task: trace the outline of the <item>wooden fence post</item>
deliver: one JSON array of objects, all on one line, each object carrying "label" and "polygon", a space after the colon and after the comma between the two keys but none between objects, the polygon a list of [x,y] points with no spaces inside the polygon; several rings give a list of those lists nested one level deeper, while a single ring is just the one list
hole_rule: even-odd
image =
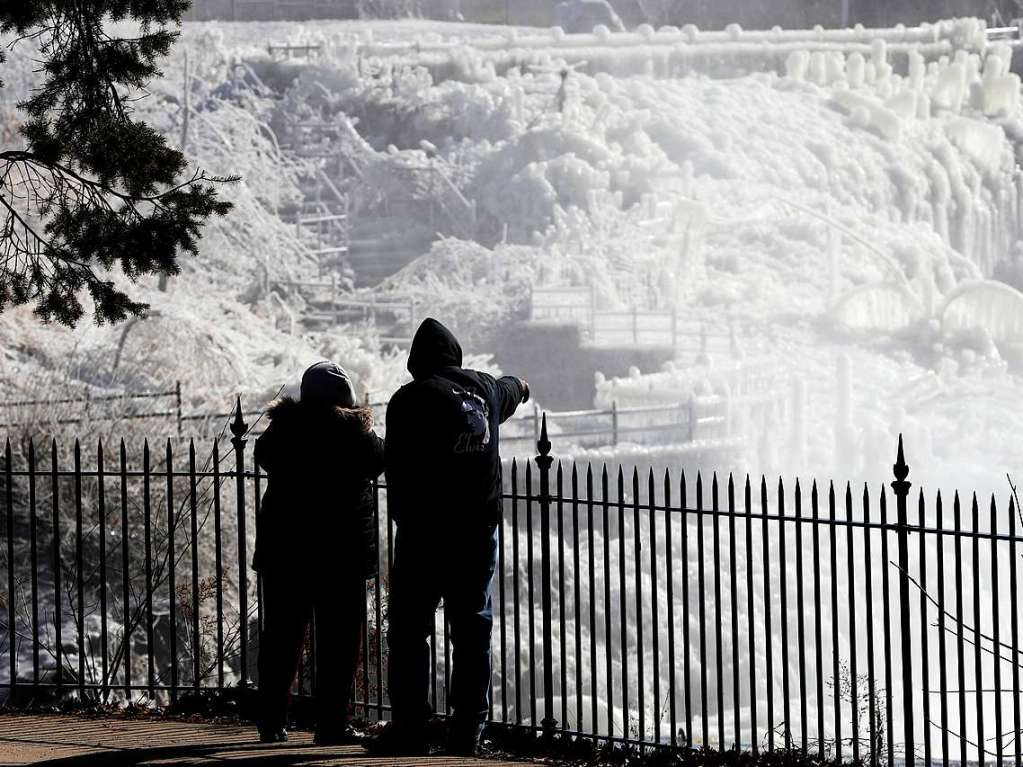
[{"label": "wooden fence post", "polygon": [[896,528],[898,539],[900,611],[901,625],[903,702],[905,742],[904,757],[906,767],[914,767],[914,697],[913,692],[910,608],[907,501],[911,483],[907,480],[909,468],[904,459],[902,434],[900,434],[898,447],[897,460],[893,467],[895,479],[891,484],[897,503],[897,521]]},{"label": "wooden fence post", "polygon": [[247,571],[248,567],[246,532],[245,493],[245,461],[244,454],[246,442],[245,436],[248,428],[243,418],[239,395],[236,400],[235,416],[230,426],[233,437],[231,441],[235,452],[237,504],[239,613],[240,667],[240,676],[239,687],[245,688],[249,685],[247,657],[248,649],[248,612]]},{"label": "wooden fence post", "polygon": [[689,435],[689,443],[696,441],[697,427],[696,395],[691,393],[688,405]]},{"label": "wooden fence post", "polygon": [[175,386],[176,423],[176,426],[178,437],[182,437],[183,425],[182,392],[181,380],[177,380]]},{"label": "wooden fence post", "polygon": [[618,420],[618,410],[616,401],[612,401],[611,409],[612,423],[612,444],[617,447],[618,441],[618,429],[619,425]]},{"label": "wooden fence post", "polygon": [[552,737],[558,725],[554,715],[554,705],[552,631],[551,564],[550,543],[550,471],[553,459],[550,455],[552,445],[548,438],[546,413],[543,413],[540,436],[537,442],[538,455],[534,459],[539,471],[539,498],[541,517],[541,596],[542,622],[542,656],[544,687],[544,717],[541,724],[544,737]]}]

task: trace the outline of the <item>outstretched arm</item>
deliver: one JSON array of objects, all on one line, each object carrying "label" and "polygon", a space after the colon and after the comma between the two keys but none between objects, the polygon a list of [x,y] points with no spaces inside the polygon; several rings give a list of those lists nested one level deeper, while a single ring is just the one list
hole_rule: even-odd
[{"label": "outstretched arm", "polygon": [[524,380],[511,376],[505,376],[495,380],[495,388],[499,405],[500,419],[502,423],[514,414],[518,406],[529,399],[529,386]]}]

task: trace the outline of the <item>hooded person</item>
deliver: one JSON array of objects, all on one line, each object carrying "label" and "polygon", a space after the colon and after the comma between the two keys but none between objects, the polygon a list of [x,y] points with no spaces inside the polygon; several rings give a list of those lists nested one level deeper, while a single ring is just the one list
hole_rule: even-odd
[{"label": "hooded person", "polygon": [[357,406],[355,390],[349,375],[333,362],[319,362],[304,371],[299,399],[281,398],[268,409],[269,427],[255,442],[255,463],[269,476],[259,513],[253,566],[261,574],[264,627],[258,658],[260,710],[258,724],[261,741],[286,741],[287,704],[310,622],[314,622],[316,655],[317,744],[348,743],[358,739],[349,722],[352,693],[366,617],[365,581],[377,575],[377,537],[372,482],[383,470],[383,441],[373,432],[371,410]]},{"label": "hooded person", "polygon": [[389,513],[396,524],[395,547],[389,585],[389,690],[393,720],[369,747],[378,753],[412,755],[426,752],[430,655],[427,640],[433,630],[437,606],[443,598],[451,631],[453,662],[450,699],[452,712],[446,748],[453,755],[475,755],[489,708],[491,676],[492,582],[497,560],[497,529],[502,513],[502,484],[498,429],[530,395],[526,381],[510,376],[499,378],[462,367],[462,349],[454,335],[438,321],[429,317],[419,326],[412,343],[407,366],[414,379],[396,392],[388,404],[385,453]]}]

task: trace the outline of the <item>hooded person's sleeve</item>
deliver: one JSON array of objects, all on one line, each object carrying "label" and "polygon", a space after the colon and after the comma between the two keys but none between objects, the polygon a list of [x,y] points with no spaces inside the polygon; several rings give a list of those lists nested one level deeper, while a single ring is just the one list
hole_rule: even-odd
[{"label": "hooded person's sleeve", "polygon": [[372,479],[377,477],[383,472],[385,464],[385,449],[384,440],[377,435],[372,429],[366,435],[366,440],[364,460],[364,469],[366,476]]},{"label": "hooded person's sleeve", "polygon": [[407,429],[403,407],[405,396],[400,390],[393,395],[386,410],[386,432],[383,442],[385,479],[388,490],[388,508],[392,513],[402,505],[403,474],[407,472],[410,460]]},{"label": "hooded person's sleeve", "polygon": [[512,416],[521,403],[524,390],[521,380],[512,376],[506,376],[496,379],[487,374],[480,373],[481,377],[489,383],[494,395],[495,403],[499,416],[499,421],[502,423]]},{"label": "hooded person's sleeve", "polygon": [[267,429],[256,440],[253,456],[256,465],[269,474],[273,473],[277,467],[277,433],[279,429],[275,428],[275,424],[271,422]]}]

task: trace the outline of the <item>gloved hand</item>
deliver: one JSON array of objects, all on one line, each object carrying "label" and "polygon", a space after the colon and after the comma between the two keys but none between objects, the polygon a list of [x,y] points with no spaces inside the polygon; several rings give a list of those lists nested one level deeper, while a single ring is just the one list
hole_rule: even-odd
[{"label": "gloved hand", "polygon": [[521,403],[526,403],[530,398],[530,388],[528,382],[523,379],[519,379],[520,384],[522,391]]}]

